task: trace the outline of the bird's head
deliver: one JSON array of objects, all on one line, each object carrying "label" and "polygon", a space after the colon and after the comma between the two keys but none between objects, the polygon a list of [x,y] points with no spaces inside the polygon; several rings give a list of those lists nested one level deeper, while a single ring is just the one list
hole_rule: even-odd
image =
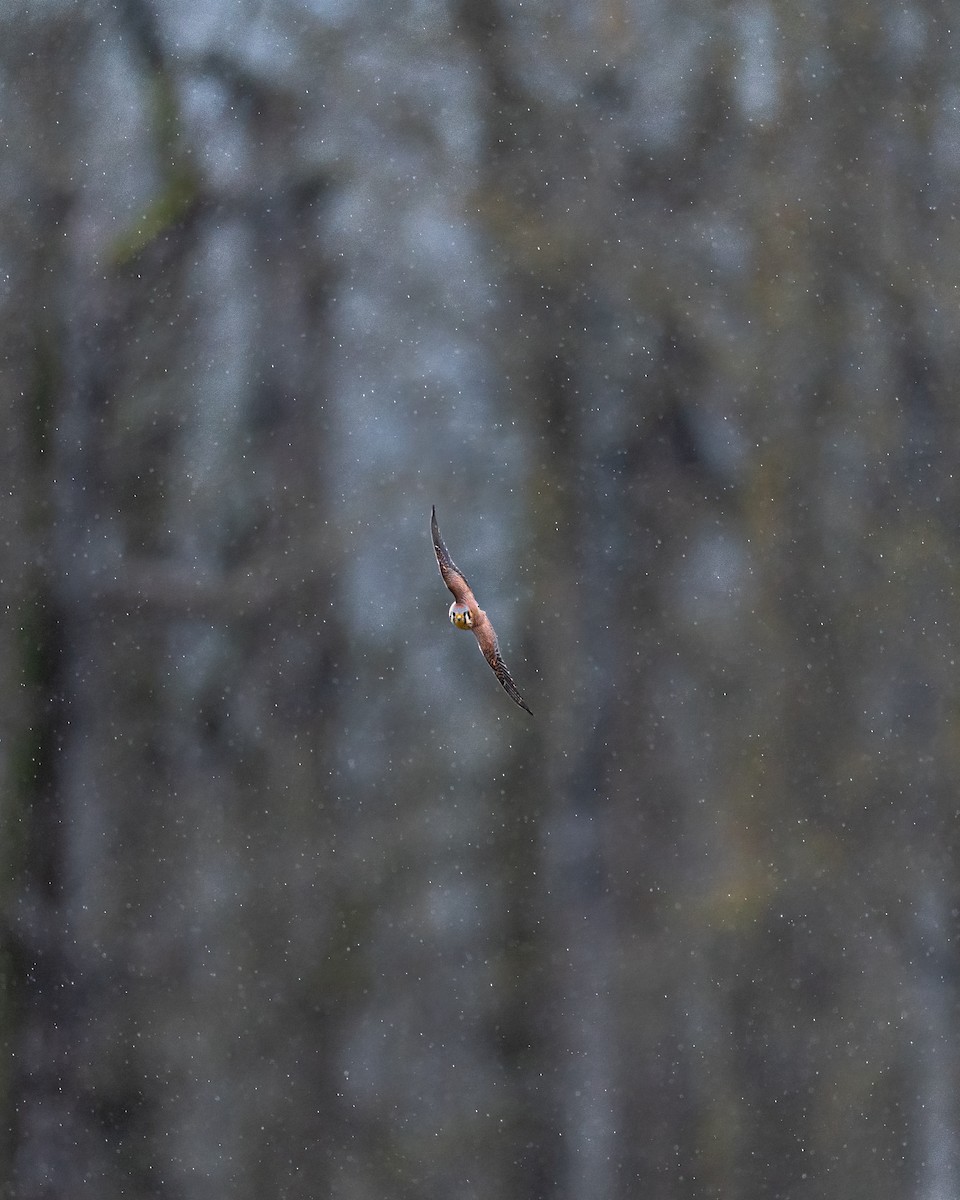
[{"label": "bird's head", "polygon": [[448,614],[452,624],[461,629],[468,630],[473,628],[473,616],[468,606],[454,601],[450,606]]}]

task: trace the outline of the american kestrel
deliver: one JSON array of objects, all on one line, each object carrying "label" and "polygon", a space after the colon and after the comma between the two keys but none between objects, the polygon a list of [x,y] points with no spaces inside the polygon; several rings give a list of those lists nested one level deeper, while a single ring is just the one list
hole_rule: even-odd
[{"label": "american kestrel", "polygon": [[512,700],[531,715],[532,711],[522,698],[502,658],[496,633],[485,612],[480,608],[466,579],[453,562],[442,540],[439,530],[434,506],[432,510],[431,527],[435,552],[442,579],[455,598],[448,611],[450,621],[458,628],[472,631],[476,637],[481,651],[503,687]]}]

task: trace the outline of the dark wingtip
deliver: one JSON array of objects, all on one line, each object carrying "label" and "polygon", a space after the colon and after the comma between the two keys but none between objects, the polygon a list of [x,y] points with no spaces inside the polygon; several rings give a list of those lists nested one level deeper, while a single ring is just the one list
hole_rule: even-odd
[{"label": "dark wingtip", "polygon": [[513,701],[530,715],[533,716],[533,712],[526,703],[516,687],[512,680],[510,680],[512,687],[508,687],[504,684],[505,689],[508,693]]}]

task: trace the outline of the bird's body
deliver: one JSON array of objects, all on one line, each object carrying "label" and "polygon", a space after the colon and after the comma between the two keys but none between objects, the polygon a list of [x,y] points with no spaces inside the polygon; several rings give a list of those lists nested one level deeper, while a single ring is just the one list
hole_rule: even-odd
[{"label": "bird's body", "polygon": [[532,710],[527,706],[508,671],[502,657],[496,633],[486,613],[479,606],[472,590],[463,574],[455,565],[441,538],[434,507],[432,511],[431,526],[434,547],[439,569],[444,582],[455,598],[448,611],[450,621],[458,628],[469,630],[474,633],[481,651],[507,693],[515,703],[532,715]]}]

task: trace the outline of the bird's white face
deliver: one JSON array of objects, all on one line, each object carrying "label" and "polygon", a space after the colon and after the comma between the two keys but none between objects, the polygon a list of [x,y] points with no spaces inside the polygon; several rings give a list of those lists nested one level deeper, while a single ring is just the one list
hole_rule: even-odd
[{"label": "bird's white face", "polygon": [[450,605],[448,615],[452,624],[461,629],[470,630],[473,625],[473,618],[468,606],[455,602]]}]

